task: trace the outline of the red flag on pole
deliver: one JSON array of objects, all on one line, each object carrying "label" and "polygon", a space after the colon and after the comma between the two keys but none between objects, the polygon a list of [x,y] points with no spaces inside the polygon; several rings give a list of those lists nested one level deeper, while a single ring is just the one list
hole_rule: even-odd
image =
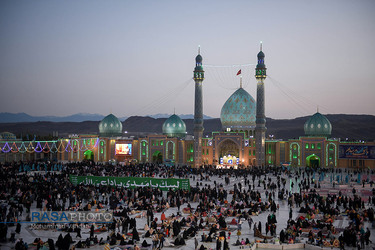
[{"label": "red flag on pole", "polygon": [[240,75],[241,73],[241,68],[237,73],[236,75]]}]

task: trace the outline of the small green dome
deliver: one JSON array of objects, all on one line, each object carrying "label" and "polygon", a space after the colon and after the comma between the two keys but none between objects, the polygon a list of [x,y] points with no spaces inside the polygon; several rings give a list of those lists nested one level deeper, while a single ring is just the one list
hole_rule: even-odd
[{"label": "small green dome", "polygon": [[257,55],[258,59],[266,57],[265,56],[265,55],[261,50]]},{"label": "small green dome", "polygon": [[111,114],[102,119],[104,120],[102,120],[99,124],[99,135],[104,137],[108,137],[121,136],[122,134],[122,124],[117,117],[112,114]]},{"label": "small green dome", "polygon": [[196,61],[196,63],[202,63],[203,58],[202,57],[200,54],[198,54],[195,59]]},{"label": "small green dome", "polygon": [[323,115],[318,112],[317,112],[307,120],[304,126],[305,135],[310,136],[320,136],[327,137],[331,136],[332,126],[329,120]]},{"label": "small green dome", "polygon": [[196,71],[200,71],[203,72],[202,61],[203,59],[201,55],[199,54],[198,54],[195,59],[196,61],[196,66],[194,70],[194,71],[198,72]]},{"label": "small green dome", "polygon": [[0,133],[0,139],[5,140],[16,140],[16,136],[12,133],[8,132],[4,132]]},{"label": "small green dome", "polygon": [[256,116],[256,103],[254,99],[247,91],[242,88],[237,89],[228,99],[225,103],[222,108],[220,117],[223,129],[226,130],[228,127],[232,130],[236,130],[251,129],[255,128]]},{"label": "small green dome", "polygon": [[266,69],[266,67],[264,63],[265,54],[261,51],[260,51],[257,56],[258,60],[258,65],[257,63],[256,69]]},{"label": "small green dome", "polygon": [[174,114],[175,115],[170,116],[163,124],[162,128],[163,134],[167,135],[169,137],[179,137],[181,138],[185,136],[186,134],[186,126],[184,121],[178,116]]}]

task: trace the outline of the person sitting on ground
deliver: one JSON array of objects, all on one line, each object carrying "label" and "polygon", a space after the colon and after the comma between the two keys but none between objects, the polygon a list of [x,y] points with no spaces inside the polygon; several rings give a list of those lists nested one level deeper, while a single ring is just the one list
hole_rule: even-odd
[{"label": "person sitting on ground", "polygon": [[241,245],[241,241],[240,243],[239,239],[237,239],[236,243],[233,245],[237,246]]},{"label": "person sitting on ground", "polygon": [[26,249],[23,241],[21,237],[17,243],[16,242],[15,248],[16,250],[21,249]]},{"label": "person sitting on ground", "polygon": [[99,245],[101,245],[105,244],[104,241],[104,239],[102,237],[99,241]]},{"label": "person sitting on ground", "polygon": [[40,240],[40,238],[35,238],[32,244],[35,245],[37,245]]},{"label": "person sitting on ground", "polygon": [[147,247],[151,245],[150,243],[149,245],[145,239],[142,243],[142,247]]},{"label": "person sitting on ground", "polygon": [[151,236],[154,232],[155,231],[151,228],[147,231],[146,232],[144,237],[146,237],[146,238]]},{"label": "person sitting on ground", "polygon": [[51,250],[55,250],[55,245],[53,239],[48,239],[47,243],[48,242],[49,249]]},{"label": "person sitting on ground", "polygon": [[206,242],[207,240],[207,236],[203,231],[202,237],[201,235],[202,239],[202,242]]},{"label": "person sitting on ground", "polygon": [[119,245],[124,246],[122,245],[126,245],[125,239],[123,238],[122,238]]},{"label": "person sitting on ground", "polygon": [[85,242],[87,248],[88,247],[89,248],[91,244],[90,243],[90,238],[87,238]]},{"label": "person sitting on ground", "polygon": [[184,245],[185,242],[182,236],[179,234],[175,240],[174,243],[175,246]]},{"label": "person sitting on ground", "polygon": [[124,237],[119,233],[116,234],[116,239],[119,240],[120,240]]},{"label": "person sitting on ground", "polygon": [[207,248],[203,246],[205,245],[202,244],[199,249],[200,250],[207,250]]},{"label": "person sitting on ground", "polygon": [[116,245],[117,241],[115,235],[113,235],[110,240],[109,244],[112,245]]},{"label": "person sitting on ground", "polygon": [[246,240],[245,244],[248,245],[250,244],[249,238],[246,238]]},{"label": "person sitting on ground", "polygon": [[78,248],[83,248],[83,245],[81,241],[78,241],[78,242],[75,247]]}]

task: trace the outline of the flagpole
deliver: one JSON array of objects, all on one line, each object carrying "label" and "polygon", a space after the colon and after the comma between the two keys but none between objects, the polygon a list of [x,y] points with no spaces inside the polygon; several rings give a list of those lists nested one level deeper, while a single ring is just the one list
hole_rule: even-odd
[{"label": "flagpole", "polygon": [[236,76],[237,74],[237,76],[240,75],[240,88],[242,88],[242,76],[241,72],[242,74],[241,69],[237,72]]}]

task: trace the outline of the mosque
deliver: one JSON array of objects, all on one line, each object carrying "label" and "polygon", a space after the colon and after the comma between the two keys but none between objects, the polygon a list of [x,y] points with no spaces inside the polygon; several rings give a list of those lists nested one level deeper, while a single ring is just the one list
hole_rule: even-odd
[{"label": "mosque", "polygon": [[38,160],[80,161],[85,160],[92,160],[96,162],[119,162],[125,164],[132,162],[150,162],[170,165],[179,164],[186,164],[197,167],[204,165],[213,165],[219,168],[232,168],[256,166],[280,165],[297,167],[302,166],[312,167],[375,168],[375,142],[345,142],[331,138],[332,125],[324,115],[318,112],[309,117],[304,126],[305,134],[298,139],[292,139],[285,141],[271,139],[266,139],[265,98],[264,84],[266,77],[265,55],[261,48],[257,56],[257,65],[255,71],[255,77],[257,81],[257,90],[256,101],[242,86],[242,81],[239,88],[223,103],[220,118],[222,126],[222,131],[212,132],[210,137],[203,137],[204,130],[202,88],[204,78],[203,57],[198,53],[194,70],[195,91],[194,114],[194,135],[187,135],[185,122],[178,116],[174,114],[165,121],[162,127],[162,134],[153,134],[142,137],[127,137],[123,130],[122,124],[116,116],[109,114],[99,124],[99,134],[93,135],[75,135],[54,141],[27,141],[17,140],[13,134],[6,132],[0,134],[0,162]]}]

